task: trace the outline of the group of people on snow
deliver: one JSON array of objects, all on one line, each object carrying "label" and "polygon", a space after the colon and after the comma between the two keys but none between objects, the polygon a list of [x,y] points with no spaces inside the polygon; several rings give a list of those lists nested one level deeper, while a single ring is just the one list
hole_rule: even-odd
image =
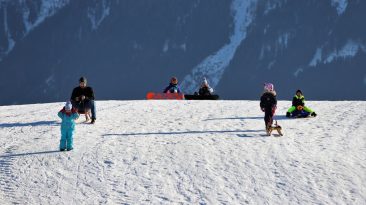
[{"label": "group of people on snow", "polygon": [[73,149],[73,136],[75,128],[75,120],[79,118],[79,113],[85,113],[87,123],[90,119],[89,115],[91,111],[91,124],[94,124],[96,120],[96,110],[94,92],[92,87],[87,86],[87,80],[84,76],[79,79],[79,86],[75,87],[72,92],[71,96],[70,101],[66,102],[65,106],[58,112],[58,116],[62,119],[61,126],[61,138],[59,147],[60,151],[65,151],[65,150],[69,151]]},{"label": "group of people on snow", "polygon": [[[204,78],[198,91],[199,92],[195,92],[195,95],[199,95],[204,96],[212,95],[214,90],[210,87],[206,78]],[[170,81],[170,84],[164,89],[163,93],[181,93],[181,90],[178,85],[178,81],[177,77],[172,77]]]},{"label": "group of people on snow", "polygon": [[[75,128],[75,120],[79,118],[79,113],[85,114],[87,123],[90,119],[92,124],[94,124],[96,120],[96,111],[95,98],[93,88],[87,85],[87,80],[84,76],[79,79],[79,86],[75,87],[72,92],[70,101],[66,102],[65,106],[58,112],[58,116],[62,119],[61,126],[61,130],[60,151],[69,151],[73,149],[73,135]],[[266,130],[273,124],[273,117],[277,107],[277,95],[273,84],[269,83],[264,83],[264,91],[260,99],[260,108],[265,114],[264,118]],[[318,114],[305,105],[305,98],[301,90],[297,90],[292,102],[292,106],[286,111],[286,117],[306,117],[310,115],[314,117]],[[195,95],[205,96],[212,95],[214,89],[210,87],[206,78],[204,78],[198,91]],[[168,86],[164,89],[163,93],[181,93],[181,90],[178,85],[178,80],[176,77],[172,77]]]},{"label": "group of people on snow", "polygon": [[[274,89],[274,85],[271,83],[265,83],[264,86],[264,91],[260,99],[260,107],[261,109],[265,114],[264,118],[266,130],[267,130],[272,126],[273,122],[273,117],[275,112],[277,108],[277,100],[276,96],[277,96],[276,92]],[[316,117],[317,115],[313,110],[305,106],[305,98],[301,90],[297,90],[295,95],[293,98],[292,102],[292,106],[288,109],[286,113],[286,117],[306,117],[310,115],[311,116]]]}]

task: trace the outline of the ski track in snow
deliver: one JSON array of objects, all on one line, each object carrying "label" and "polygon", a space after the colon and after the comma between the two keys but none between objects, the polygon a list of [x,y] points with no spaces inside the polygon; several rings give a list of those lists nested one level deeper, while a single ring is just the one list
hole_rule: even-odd
[{"label": "ski track in snow", "polygon": [[265,137],[263,115],[256,101],[158,101],[109,101],[97,102],[98,114],[97,124],[93,125],[83,123],[84,115],[78,120],[74,141],[75,149],[70,152],[58,152],[60,136],[60,121],[56,115],[63,103],[42,104],[0,107],[0,198],[1,204],[200,204],[364,204],[366,200],[366,145],[365,141],[366,131],[366,102],[358,101],[308,101],[307,105],[318,113],[318,117],[303,119],[288,119],[283,116],[291,102],[287,101],[279,101],[276,119],[284,130],[284,136]]}]

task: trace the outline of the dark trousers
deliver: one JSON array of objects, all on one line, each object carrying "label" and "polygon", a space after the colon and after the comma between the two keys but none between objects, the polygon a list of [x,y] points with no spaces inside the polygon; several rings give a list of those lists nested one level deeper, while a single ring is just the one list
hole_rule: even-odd
[{"label": "dark trousers", "polygon": [[93,100],[85,100],[81,101],[71,101],[74,108],[76,108],[81,111],[86,111],[84,110],[90,109],[91,111],[92,116],[91,117],[92,119],[96,119],[96,110],[95,101]]},{"label": "dark trousers", "polygon": [[265,114],[264,119],[266,127],[268,126],[272,126],[273,122],[273,118],[276,108],[266,108],[265,110]]}]

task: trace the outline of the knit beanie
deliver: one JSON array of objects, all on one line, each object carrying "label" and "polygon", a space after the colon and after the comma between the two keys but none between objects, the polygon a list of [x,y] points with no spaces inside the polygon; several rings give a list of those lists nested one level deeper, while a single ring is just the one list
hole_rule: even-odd
[{"label": "knit beanie", "polygon": [[268,92],[273,91],[274,91],[274,85],[271,83],[265,83],[264,86],[264,90]]},{"label": "knit beanie", "polygon": [[79,80],[80,84],[81,82],[85,82],[86,84],[87,80],[85,77],[81,77]]},{"label": "knit beanie", "polygon": [[72,110],[72,104],[69,100],[68,102],[66,102],[65,106],[65,110],[69,111]]}]

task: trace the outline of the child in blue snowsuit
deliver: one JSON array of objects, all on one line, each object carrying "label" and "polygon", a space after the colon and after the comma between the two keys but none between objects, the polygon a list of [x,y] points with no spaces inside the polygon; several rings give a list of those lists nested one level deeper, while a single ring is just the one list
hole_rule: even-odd
[{"label": "child in blue snowsuit", "polygon": [[73,109],[71,102],[67,102],[63,109],[58,112],[58,116],[62,119],[61,126],[61,134],[60,147],[60,151],[65,151],[65,150],[69,151],[73,149],[73,135],[75,128],[75,121],[79,116],[79,115],[76,110],[77,109]]}]

